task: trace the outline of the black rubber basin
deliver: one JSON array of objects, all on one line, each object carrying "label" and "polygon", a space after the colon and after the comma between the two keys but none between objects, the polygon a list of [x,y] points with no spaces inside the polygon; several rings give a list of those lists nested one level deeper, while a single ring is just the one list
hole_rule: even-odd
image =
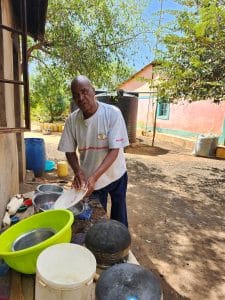
[{"label": "black rubber basin", "polygon": [[94,254],[98,265],[107,267],[119,262],[122,262],[127,259],[131,243],[131,237],[129,232],[126,226],[119,222],[114,220],[101,220],[92,226],[87,233],[85,239],[85,244],[88,249]]},{"label": "black rubber basin", "polygon": [[96,285],[96,299],[99,300],[158,300],[162,299],[162,293],[159,281],[153,273],[146,269],[138,265],[126,263],[121,264],[117,264],[103,271]]}]

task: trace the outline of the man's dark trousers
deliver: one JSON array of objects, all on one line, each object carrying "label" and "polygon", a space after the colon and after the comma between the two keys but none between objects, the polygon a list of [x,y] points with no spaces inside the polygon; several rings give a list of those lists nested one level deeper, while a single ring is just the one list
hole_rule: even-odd
[{"label": "man's dark trousers", "polygon": [[92,195],[95,197],[97,197],[100,201],[106,212],[107,210],[107,198],[108,194],[110,194],[111,200],[111,219],[117,220],[118,221],[122,223],[127,227],[128,227],[127,213],[126,202],[126,195],[128,178],[127,173],[126,171],[125,174],[117,180],[113,182],[107,186],[99,190],[94,191]]}]

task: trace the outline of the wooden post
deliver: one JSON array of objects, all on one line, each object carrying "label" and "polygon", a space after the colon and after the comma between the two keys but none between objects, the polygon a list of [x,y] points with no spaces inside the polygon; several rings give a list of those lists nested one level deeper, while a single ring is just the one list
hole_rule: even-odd
[{"label": "wooden post", "polygon": [[158,102],[158,97],[157,95],[156,101],[156,105],[154,119],[153,130],[152,145],[153,147],[154,145],[154,143],[156,131],[156,120],[157,116]]},{"label": "wooden post", "polygon": [[9,300],[25,300],[24,295],[22,289],[21,278],[21,274],[13,270],[11,270],[11,284],[10,295]]},{"label": "wooden post", "polygon": [[[5,85],[4,83],[0,83],[0,125],[1,127],[5,127],[7,126],[6,113],[5,94]],[[3,39],[3,31],[4,30],[0,29],[0,78],[4,78],[4,60]],[[2,13],[1,0],[0,3],[0,23],[2,23]]]}]

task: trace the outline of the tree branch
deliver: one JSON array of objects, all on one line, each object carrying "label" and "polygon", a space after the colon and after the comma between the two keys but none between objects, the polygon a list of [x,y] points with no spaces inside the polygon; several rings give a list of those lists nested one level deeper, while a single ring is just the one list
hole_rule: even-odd
[{"label": "tree branch", "polygon": [[45,62],[41,59],[39,57],[30,55],[30,58],[33,58],[37,60],[44,65],[54,79],[57,80],[55,77],[55,76],[52,72],[51,70]]},{"label": "tree branch", "polygon": [[43,50],[41,51],[48,53],[48,54],[51,52],[47,51],[48,50],[42,47],[50,47],[54,44],[52,42],[44,41],[40,41],[42,42],[38,42],[37,44],[31,46],[27,51],[27,54],[28,60],[30,56],[31,58],[31,53],[35,50]]},{"label": "tree branch", "polygon": [[111,44],[110,43],[108,44],[104,44],[98,45],[99,48],[113,46],[125,43],[126,42],[130,41],[137,38],[139,36],[145,33],[151,33],[151,31],[143,31],[145,32],[140,32],[136,34],[135,34],[132,36],[122,40],[117,41]]}]

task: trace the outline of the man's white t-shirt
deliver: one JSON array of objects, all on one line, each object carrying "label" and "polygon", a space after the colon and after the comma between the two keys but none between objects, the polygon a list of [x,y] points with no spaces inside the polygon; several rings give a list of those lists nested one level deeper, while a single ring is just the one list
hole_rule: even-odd
[{"label": "man's white t-shirt", "polygon": [[73,152],[78,149],[81,167],[87,177],[91,176],[93,173],[100,165],[108,153],[108,149],[119,149],[118,155],[115,161],[97,181],[95,185],[95,190],[100,189],[117,180],[126,172],[126,166],[123,148],[129,145],[126,127],[121,111],[115,106],[107,104],[98,101],[98,107],[97,112],[88,119],[84,119],[82,111],[79,109],[73,112],[66,121],[64,129],[59,143],[58,150],[65,152]]}]

